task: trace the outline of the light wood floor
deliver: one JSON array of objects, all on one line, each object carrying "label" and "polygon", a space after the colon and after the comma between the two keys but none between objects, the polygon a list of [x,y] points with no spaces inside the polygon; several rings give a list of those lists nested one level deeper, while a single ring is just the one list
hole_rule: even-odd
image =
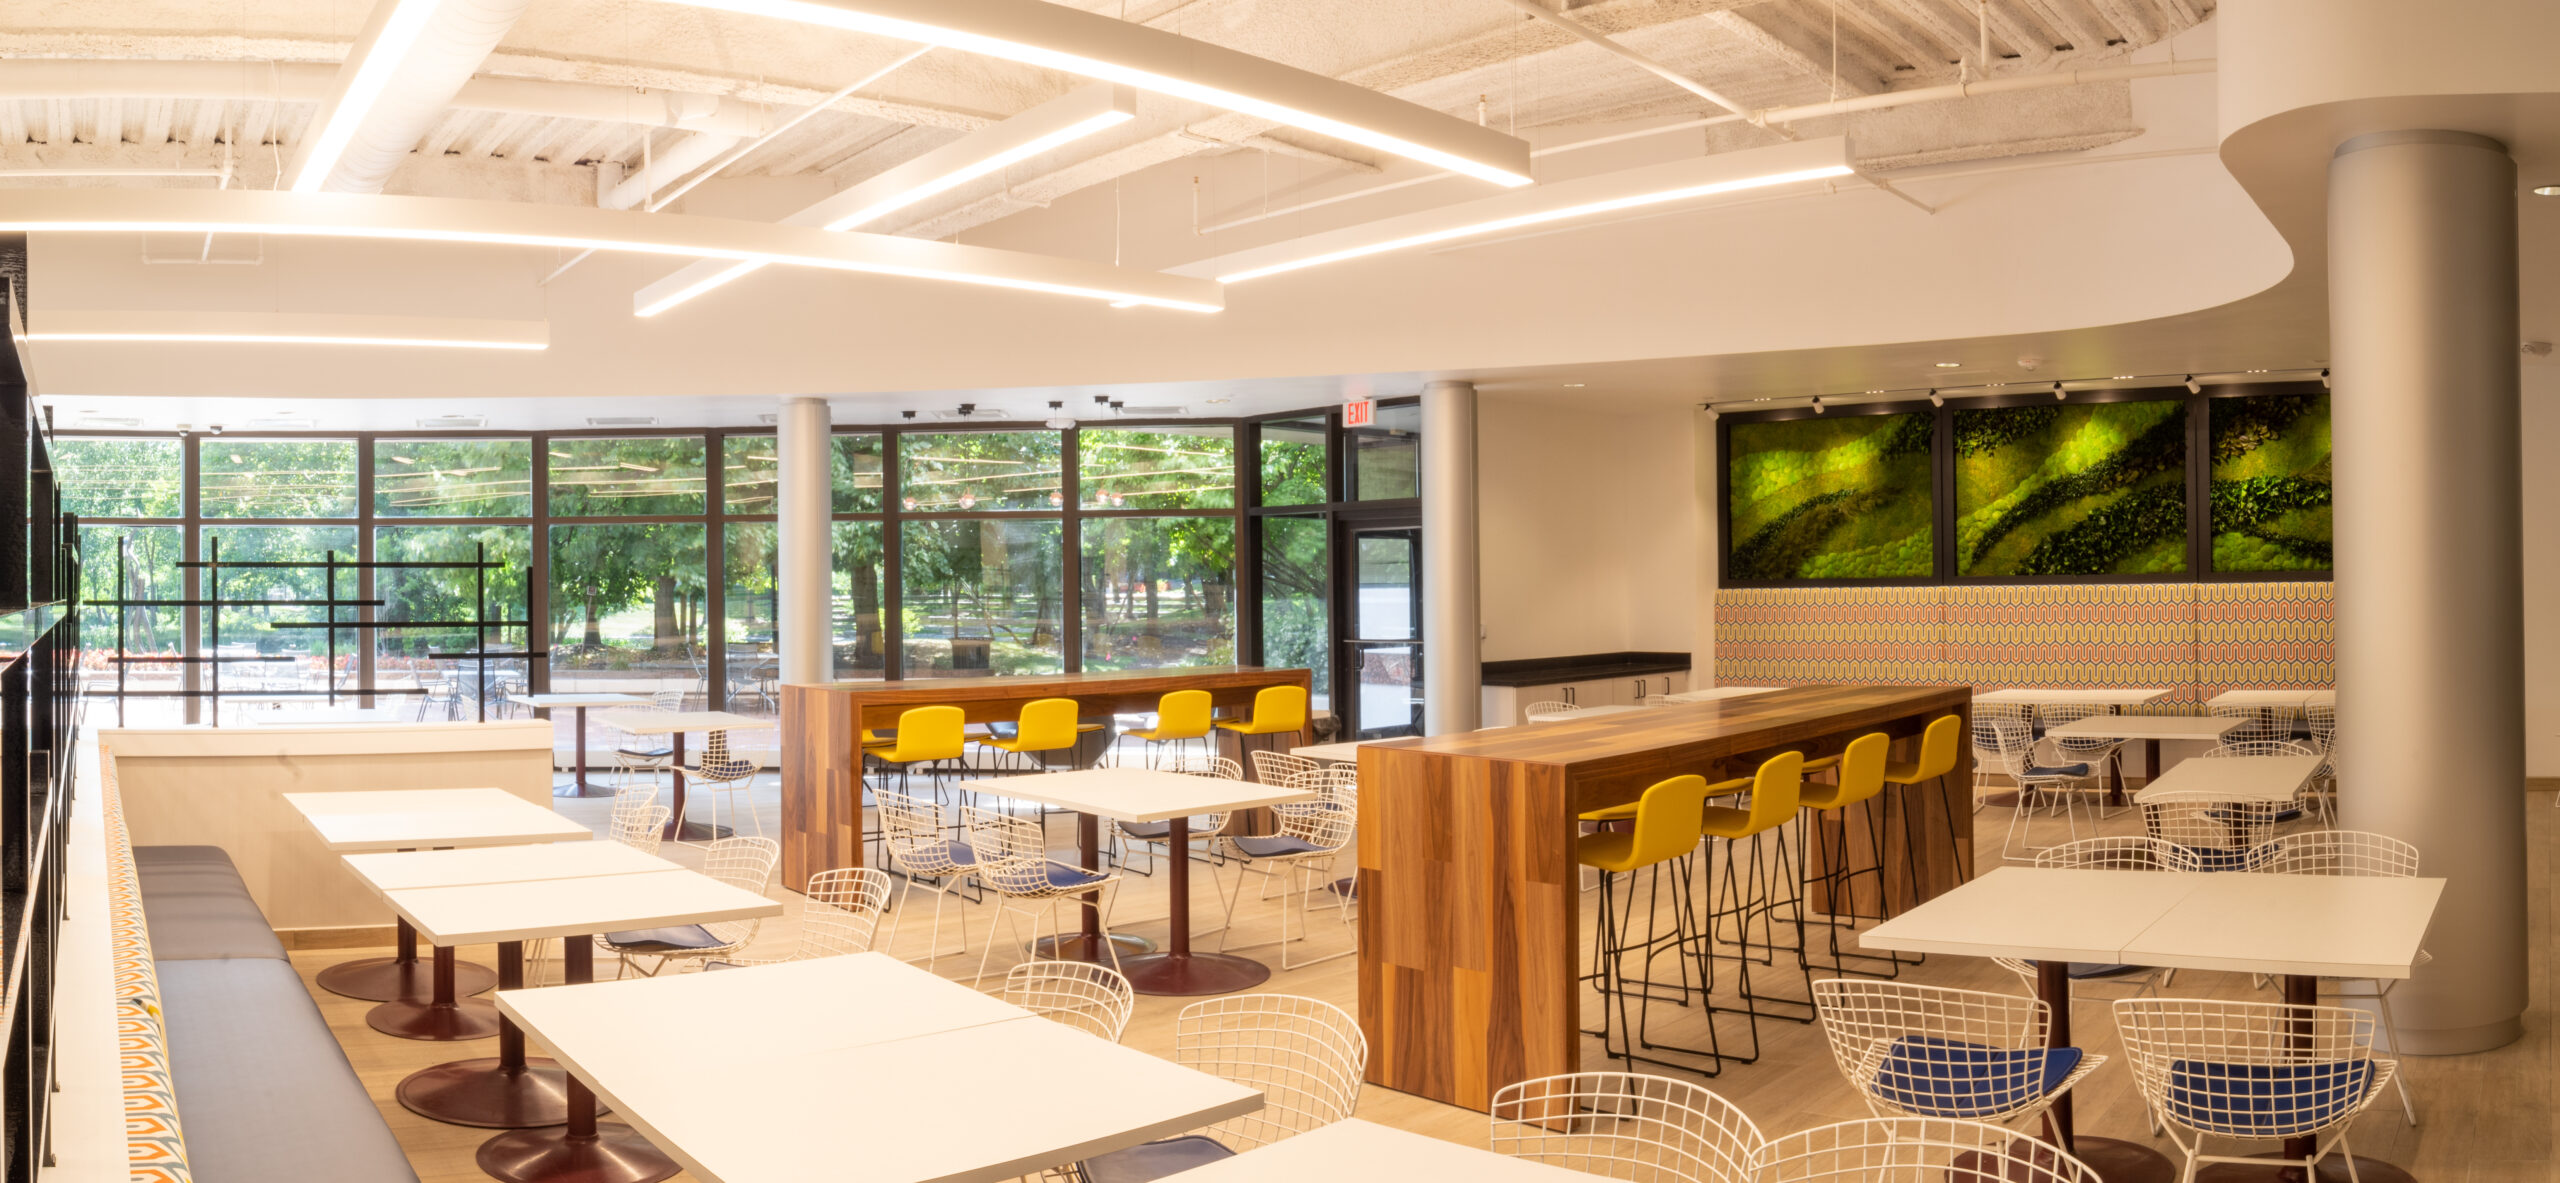
[{"label": "light wood floor", "polygon": [[[2359,1121],[2352,1138],[2360,1154],[2400,1164],[2429,1182],[2560,1180],[2560,1113],[2554,1106],[2555,1052],[2551,1023],[2554,810],[2539,793],[2519,796],[2519,813],[2530,843],[2531,1002],[2522,1041],[2473,1057],[2404,1059],[2423,1125],[2413,1131],[2387,1096]],[[367,1004],[313,989],[315,998],[426,1183],[481,1180],[472,1153],[491,1132],[444,1125],[412,1115],[392,1100],[392,1089],[405,1074],[438,1062],[494,1054],[493,1044],[445,1045],[390,1039],[365,1026]],[[1710,1086],[1745,1109],[1768,1134],[1868,1115],[1832,1063],[1818,1028],[1764,1021],[1760,1063],[1728,1067]],[[2077,1017],[2079,1044],[2114,1059],[2076,1089],[2081,1131],[2173,1148],[2151,1139],[2103,1003],[2082,1002]],[[1362,1094],[1361,1117],[1464,1143],[1483,1145],[1486,1119],[1479,1114],[1372,1087]],[[1276,972],[1266,989],[1312,996],[1355,1010],[1355,958],[1346,957],[1304,969]],[[1905,975],[1920,982],[2022,992],[2019,980],[1984,961],[1936,956]],[[1117,928],[1161,939],[1166,925],[1165,880],[1132,877],[1114,916]],[[1142,997],[1124,1042],[1142,1050],[1169,1055],[1174,1017],[1185,1001]],[[680,1062],[687,1044],[721,1039],[722,1014],[667,1014],[662,1027],[632,1036],[664,1042],[670,1062]],[[2172,994],[2270,999],[2273,992],[2253,990],[2246,976],[2181,972]],[[790,949],[796,922],[788,915],[765,925],[755,952],[778,956]],[[1239,921],[1238,943],[1271,935],[1273,906],[1247,903]],[[366,951],[309,950],[292,955],[306,982],[322,968]],[[560,801],[562,812],[602,825],[607,801]],[[776,795],[768,777],[755,794],[768,832],[776,823]],[[1994,849],[2008,813],[1990,808],[1975,819]],[[1792,966],[1757,980],[1801,996],[1802,981]],[[899,932],[895,951],[909,955],[925,948],[921,924]],[[1323,922],[1313,938],[1327,947],[1348,947],[1349,933]],[[965,978],[976,963],[974,942],[970,958],[944,958],[938,971]],[[1195,875],[1196,917],[1214,905],[1205,879]],[[1658,1028],[1676,1040],[1696,1033],[1661,1019],[1667,1008],[1656,1009]],[[1585,1039],[1585,1066],[1606,1068],[1596,1040]],[[671,845],[663,852],[680,862],[699,858],[699,848]],[[1069,845],[1070,824],[1062,817],[1051,822],[1061,850]],[[2107,832],[2133,832],[2139,823],[2121,816],[2106,823]],[[983,939],[985,908],[973,908],[972,942]],[[2038,840],[2060,840],[2059,828],[2039,818]],[[988,982],[998,981],[1009,950],[999,949]],[[464,955],[488,963],[494,951],[475,947]],[[964,1088],[951,1091],[954,1105],[968,1104]],[[1728,1017],[1728,1037],[1741,1033]]]}]

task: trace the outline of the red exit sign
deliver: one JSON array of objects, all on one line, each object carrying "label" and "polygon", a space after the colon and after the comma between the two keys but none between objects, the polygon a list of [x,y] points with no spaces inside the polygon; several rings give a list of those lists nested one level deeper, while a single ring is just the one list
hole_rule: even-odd
[{"label": "red exit sign", "polygon": [[1366,427],[1374,424],[1376,405],[1375,400],[1360,400],[1346,404],[1343,413],[1343,423],[1346,428]]}]

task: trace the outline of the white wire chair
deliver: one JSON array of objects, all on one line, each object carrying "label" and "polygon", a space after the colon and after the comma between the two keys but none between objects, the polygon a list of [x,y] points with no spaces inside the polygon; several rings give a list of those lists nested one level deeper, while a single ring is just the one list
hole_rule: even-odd
[{"label": "white wire chair", "polygon": [[1120,1040],[1134,1009],[1134,988],[1124,976],[1110,967],[1084,962],[1037,960],[1016,965],[1009,973],[1002,992],[1003,1001],[1116,1043]]},{"label": "white wire chair", "polygon": [[[726,958],[751,945],[761,925],[761,917],[600,934],[595,939],[599,948],[618,957],[624,976],[635,965],[634,958],[647,957],[656,959],[641,973],[651,977],[671,963]],[[760,894],[768,892],[779,854],[778,842],[763,837],[733,837],[711,841],[706,847],[702,873],[714,880]]]},{"label": "white wire chair", "polygon": [[[2203,758],[2231,758],[2277,756],[2315,757],[2321,754],[2314,744],[2297,740],[2226,740],[2201,753]],[[2307,784],[2297,795],[2294,809],[2277,809],[2276,822],[2281,823],[2297,820],[2307,811],[2317,815],[2322,825],[2327,825],[2326,798]]]},{"label": "white wire chair", "polygon": [[2208,1136],[2251,1141],[2304,1137],[2313,1138],[2313,1152],[2303,1165],[2316,1178],[2318,1162],[2334,1150],[2345,1153],[2350,1177],[2355,1176],[2347,1131],[2395,1075],[2395,1061],[2373,1057],[2374,1016],[2353,1008],[2174,998],[2118,1000],[2114,1005],[2118,1031],[2142,1098],[2186,1158],[2182,1178],[2192,1179],[2202,1163],[2266,1161],[2203,1152]]},{"label": "white wire chair", "polygon": [[696,768],[687,770],[687,788],[697,795],[709,797],[713,803],[713,834],[718,834],[721,803],[727,802],[733,830],[739,807],[735,804],[736,794],[745,793],[749,799],[744,811],[752,818],[758,836],[762,836],[761,819],[752,802],[752,787],[759,766],[753,759],[735,756],[729,749],[727,730],[711,730],[707,735],[703,752]]},{"label": "white wire chair", "polygon": [[[2310,830],[2271,841],[2269,850],[2252,869],[2260,873],[2352,877],[2411,878],[2418,874],[2421,854],[2413,844],[2388,835],[2361,831]],[[2375,1002],[2384,1035],[2395,1051],[2402,1046],[2389,996],[2397,979],[2346,979],[2320,978],[2340,1000]],[[2419,1122],[2404,1074],[2395,1073],[2393,1080],[2408,1124],[2414,1128]],[[2421,948],[2415,964],[2431,963],[2432,956]]]},{"label": "white wire chair", "polygon": [[[2150,837],[2108,836],[2081,840],[2039,851],[2034,864],[2039,867],[2102,870],[2193,871],[2201,869],[2191,852],[2182,847]],[[2075,1002],[2082,984],[2132,985],[2134,995],[2155,994],[2169,971],[2137,965],[2074,962],[2068,968]],[[2038,985],[2038,966],[2030,960],[1995,956],[1991,960],[2021,978],[2031,996]]]},{"label": "white wire chair", "polygon": [[1764,1146],[1756,1164],[1759,1183],[1940,1183],[1945,1180],[2000,1181],[2004,1183],[2100,1183],[2095,1170],[2059,1148],[1996,1125],[1973,1121],[1907,1117],[1885,1117],[1820,1126],[1773,1139]]},{"label": "white wire chair", "polygon": [[2078,1048],[2047,1048],[2051,1012],[2041,1000],[1991,992],[1868,979],[1824,979],[1812,983],[1817,1012],[1838,1067],[1878,1117],[1911,1116],[2002,1122],[2035,1117],[2107,1060]]},{"label": "white wire chair", "polygon": [[1996,756],[1987,759],[1984,749],[1982,723],[1987,720],[2005,720],[2028,724],[2032,735],[2032,707],[2025,704],[2002,702],[1985,702],[1976,700],[1972,709],[1975,731],[1973,746],[1974,765],[1973,782],[1973,811],[1978,814],[1984,807],[1984,777],[1992,775],[2006,775]]},{"label": "white wire chair", "polygon": [[1631,1183],[1755,1183],[1755,1162],[1766,1140],[1759,1129],[1740,1108],[1699,1084],[1659,1076],[1619,1072],[1588,1072],[1557,1075],[1514,1083],[1496,1092],[1490,1110],[1490,1148],[1505,1155]]},{"label": "white wire chair", "polygon": [[1184,1008],[1178,1016],[1173,1062],[1257,1090],[1266,1097],[1263,1108],[1196,1132],[1116,1151],[1084,1161],[1078,1168],[1088,1183],[1144,1183],[1350,1118],[1356,1109],[1366,1063],[1367,1043],[1354,1018],[1329,1002],[1292,995],[1251,994],[1205,1000]]},{"label": "white wire chair", "polygon": [[2029,724],[2021,720],[1983,716],[1973,722],[1973,745],[1978,768],[2007,776],[2017,787],[2018,798],[2003,845],[2003,858],[2014,860],[2039,848],[2024,840],[2033,806],[2040,797],[2048,797],[2062,809],[2072,839],[2080,838],[2078,786],[2094,783],[2096,766],[2085,762],[2065,762],[2040,751]]},{"label": "white wire chair", "polygon": [[[1114,862],[1135,873],[1151,875],[1156,865],[1158,850],[1170,841],[1170,823],[1166,821],[1140,822],[1114,821]],[[1164,758],[1157,765],[1157,770],[1217,779],[1240,781],[1244,780],[1242,767],[1233,759],[1215,756],[1183,755]],[[1188,817],[1187,830],[1189,839],[1208,844],[1226,827],[1230,816],[1224,811]],[[1130,866],[1126,857],[1132,845],[1146,848],[1148,867],[1143,870]]]},{"label": "white wire chair", "polygon": [[2297,709],[2291,705],[2251,705],[2230,704],[2209,706],[2209,715],[2218,718],[2237,718],[2243,721],[2225,735],[2226,741],[2248,742],[2289,740],[2293,732]]},{"label": "white wire chair", "polygon": [[[2088,763],[2097,777],[2087,787],[2093,789],[2103,789],[2106,770],[2118,763],[2125,740],[2118,738],[2074,737],[2051,735],[2052,730],[2087,718],[2113,715],[2115,708],[2102,704],[2078,703],[2050,703],[2038,705],[2036,711],[2047,732],[2046,742],[2064,763]],[[2107,816],[2101,804],[2099,816]]]},{"label": "white wire chair", "polygon": [[900,904],[891,921],[889,947],[895,949],[898,929],[912,905],[912,891],[925,879],[935,882],[920,884],[935,894],[933,924],[925,953],[907,960],[928,964],[945,956],[966,955],[966,900],[957,915],[959,946],[947,954],[938,947],[943,905],[951,898],[963,878],[976,869],[976,852],[965,842],[952,838],[944,824],[941,809],[934,801],[909,794],[875,791],[874,797],[889,863],[906,880]]},{"label": "white wire chair", "polygon": [[648,854],[659,853],[665,826],[671,817],[671,808],[654,804],[656,787],[653,783],[633,788],[619,789],[615,794],[609,817],[609,832],[613,840]]},{"label": "white wire chair", "polygon": [[1528,723],[1542,723],[1556,721],[1580,712],[1584,709],[1577,704],[1556,700],[1548,700],[1528,704],[1522,708],[1522,720]]},{"label": "white wire chair", "polygon": [[[1238,866],[1231,891],[1224,880],[1217,881],[1224,899],[1220,952],[1228,949],[1247,873],[1262,876],[1258,900],[1271,900],[1274,881],[1280,882],[1279,934],[1275,941],[1255,941],[1237,948],[1279,943],[1283,968],[1296,969],[1356,953],[1356,936],[1351,947],[1310,958],[1292,959],[1289,925],[1291,893],[1295,894],[1301,939],[1310,935],[1314,893],[1320,888],[1330,889],[1336,860],[1356,834],[1357,786],[1356,767],[1336,766],[1301,774],[1286,787],[1318,793],[1315,801],[1271,806],[1279,831],[1268,835],[1223,837],[1219,845]],[[1337,894],[1331,904],[1345,927],[1351,923],[1348,900]]]},{"label": "white wire chair", "polygon": [[887,874],[873,868],[836,868],[811,875],[800,915],[799,937],[792,953],[782,957],[760,958],[725,957],[706,964],[706,968],[757,966],[866,952],[873,947],[880,918],[888,903],[892,884]]},{"label": "white wire chair", "polygon": [[2194,865],[2190,869],[2213,872],[2250,870],[2263,855],[2258,848],[2273,836],[2279,818],[2289,807],[2277,801],[2231,801],[2211,792],[2172,792],[2153,794],[2150,800],[2140,802],[2146,835],[2181,848]]},{"label": "white wire chair", "polygon": [[[1045,929],[1052,937],[1063,933],[1056,920],[1056,904],[1063,899],[1094,909],[1104,944],[1117,967],[1119,952],[1108,931],[1111,906],[1116,900],[1120,876],[1059,863],[1049,857],[1045,832],[1037,821],[977,806],[961,807],[967,841],[975,857],[975,876],[982,887],[998,898],[999,913],[1005,918],[1019,917],[1030,920],[1029,944],[1036,949]],[[982,980],[996,943],[992,925],[973,984]],[[1089,902],[1083,897],[1092,892],[1103,893],[1099,902]]]},{"label": "white wire chair", "polygon": [[1323,767],[1323,762],[1311,758],[1273,750],[1253,750],[1249,755],[1253,780],[1257,783],[1272,784],[1287,784],[1290,777],[1303,773],[1315,771]]},{"label": "white wire chair", "polygon": [[[614,726],[608,715],[603,722],[611,737],[609,748],[617,788],[627,786],[634,776],[645,776],[653,788],[658,774],[672,769],[674,757],[672,742],[668,736],[635,734]],[[627,708],[632,714],[672,714],[681,708],[682,691],[662,691],[653,694],[651,705]],[[668,703],[670,694],[675,698],[673,704]]]},{"label": "white wire chair", "polygon": [[2323,757],[2323,764],[2315,779],[2324,797],[2323,808],[2324,816],[2334,816],[2334,799],[2336,791],[2336,720],[2334,703],[2314,702],[2304,706],[2305,725],[2313,745]]}]

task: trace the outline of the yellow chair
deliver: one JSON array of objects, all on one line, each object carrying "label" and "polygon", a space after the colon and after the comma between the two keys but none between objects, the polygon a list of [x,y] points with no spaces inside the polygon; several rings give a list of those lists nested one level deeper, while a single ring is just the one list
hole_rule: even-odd
[{"label": "yellow chair", "polygon": [[1153,728],[1132,730],[1125,734],[1147,742],[1150,766],[1154,763],[1159,746],[1195,740],[1206,740],[1212,731],[1212,698],[1207,691],[1183,690],[1166,694],[1160,699],[1156,723]]},{"label": "yellow chair", "polygon": [[[1911,790],[1926,781],[1937,781],[1941,803],[1949,822],[1946,835],[1951,863],[1958,868],[1960,879],[1969,880],[1973,873],[1955,839],[1949,778],[1956,772],[1965,724],[1960,716],[1949,714],[1932,721],[1924,731],[1916,761],[1888,763],[1882,777],[1886,784]],[[1903,814],[1907,844],[1916,853],[1921,842],[1917,811],[1905,796]]]},{"label": "yellow chair", "polygon": [[[900,776],[902,792],[916,765],[941,765],[960,760],[965,754],[965,712],[958,706],[926,706],[901,711],[893,740],[865,742],[862,749],[866,774],[874,762],[883,767],[896,766]],[[943,767],[934,767],[936,797],[941,795]],[[880,828],[871,828],[876,843],[880,838]],[[866,740],[873,734],[865,730]]]},{"label": "yellow chair", "polygon": [[1267,687],[1257,692],[1250,717],[1239,720],[1233,719],[1217,722],[1217,728],[1243,736],[1290,733],[1305,729],[1308,712],[1308,695],[1304,688],[1294,685]]},{"label": "yellow chair", "polygon": [[[1804,756],[1791,750],[1766,759],[1753,776],[1720,782],[1708,787],[1709,798],[1749,793],[1745,807],[1709,805],[1702,810],[1701,831],[1706,838],[1722,840],[1725,848],[1724,907],[1710,906],[1708,952],[1715,956],[1714,924],[1730,916],[1735,922],[1733,959],[1738,963],[1744,1007],[1708,1006],[1710,1013],[1741,1013],[1750,1019],[1753,1052],[1749,1057],[1726,1057],[1746,1064],[1758,1059],[1757,1020],[1765,1016],[1810,1024],[1815,1016],[1812,1000],[1760,994],[1751,986],[1750,967],[1754,961],[1774,966],[1776,953],[1801,951],[1803,938],[1801,897],[1780,901],[1776,896],[1776,884],[1790,883],[1794,874],[1783,833],[1777,839],[1774,869],[1763,858],[1763,839],[1796,818],[1801,802]],[[1777,910],[1783,901],[1793,911],[1797,940],[1793,950],[1776,944]],[[1760,1003],[1786,1003],[1804,1008],[1803,1016],[1763,1011]],[[1766,918],[1768,937],[1757,942],[1751,938],[1754,916]],[[1737,849],[1745,840],[1751,844],[1747,856]],[[1764,951],[1768,956],[1754,957],[1754,950]]]},{"label": "yellow chair", "polygon": [[1075,748],[1080,732],[1078,717],[1079,707],[1075,700],[1064,698],[1044,698],[1025,703],[1019,714],[1014,735],[1010,738],[986,738],[973,741],[983,748],[1012,755],[1028,771],[1039,772],[1046,762],[1042,758],[1046,753]]},{"label": "yellow chair", "polygon": [[[1802,883],[1807,890],[1815,882],[1824,883],[1831,921],[1825,925],[1832,960],[1828,968],[1834,975],[1849,972],[1843,960],[1881,962],[1895,967],[1887,976],[1897,976],[1901,958],[1842,953],[1837,935],[1844,926],[1853,930],[1859,917],[1853,900],[1843,906],[1855,877],[1873,874],[1880,897],[1884,891],[1884,802],[1880,800],[1891,739],[1884,733],[1870,733],[1851,741],[1840,755],[1816,762],[1837,772],[1833,782],[1807,782],[1800,791],[1800,805],[1811,812],[1798,832],[1797,854],[1803,860],[1805,831],[1811,831],[1824,856],[1822,873],[1817,876],[1809,860],[1805,860]],[[1849,809],[1872,800],[1877,803],[1864,811],[1873,865],[1850,867]],[[1812,983],[1810,950],[1806,947],[1798,960],[1805,971],[1808,994]],[[1839,836],[1836,850],[1829,839],[1834,832]]]},{"label": "yellow chair", "polygon": [[[1720,1062],[1712,1019],[1709,1023],[1709,1046],[1703,1049],[1650,1042],[1646,1035],[1650,1004],[1665,985],[1650,978],[1652,960],[1668,951],[1681,967],[1675,994],[1665,999],[1687,1005],[1687,961],[1695,941],[1686,857],[1697,848],[1701,836],[1698,821],[1709,788],[1703,777],[1688,775],[1657,782],[1627,807],[1632,827],[1579,836],[1576,846],[1577,862],[1600,872],[1600,920],[1595,938],[1598,986],[1604,1000],[1601,1036],[1606,1054],[1634,1065],[1637,1061],[1696,1071],[1696,1066],[1639,1055],[1637,1051],[1672,1051]],[[1631,887],[1634,873],[1650,869],[1654,875],[1644,936],[1630,943],[1634,893],[1618,888],[1623,880]],[[1665,865],[1675,873],[1670,896],[1671,927],[1665,934],[1659,915]],[[1623,964],[1632,951],[1642,955],[1639,971],[1630,979]],[[1639,999],[1637,1015],[1630,1021],[1629,995]]]}]

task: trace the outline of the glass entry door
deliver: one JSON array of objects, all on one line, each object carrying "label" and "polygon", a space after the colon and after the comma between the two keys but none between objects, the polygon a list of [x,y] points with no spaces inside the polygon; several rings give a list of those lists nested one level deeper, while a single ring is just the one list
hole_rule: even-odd
[{"label": "glass entry door", "polygon": [[1355,694],[1337,695],[1352,734],[1364,739],[1421,733],[1423,699],[1421,659],[1422,625],[1420,528],[1411,524],[1381,525],[1350,522],[1343,526],[1347,542],[1341,547],[1351,596],[1346,607],[1343,674],[1356,688]]}]

